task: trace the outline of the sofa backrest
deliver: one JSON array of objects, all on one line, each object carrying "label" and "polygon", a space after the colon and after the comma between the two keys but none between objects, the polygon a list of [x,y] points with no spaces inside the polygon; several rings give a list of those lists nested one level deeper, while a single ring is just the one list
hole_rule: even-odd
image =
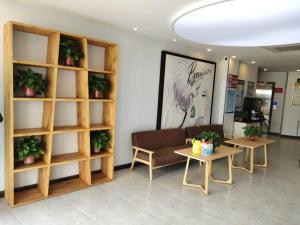
[{"label": "sofa backrest", "polygon": [[153,150],[161,148],[172,147],[182,145],[186,144],[185,143],[185,131],[181,128],[175,128],[173,129],[166,129],[158,130],[144,131],[132,133],[132,145],[151,150]]},{"label": "sofa backrest", "polygon": [[208,131],[215,132],[219,134],[221,138],[221,140],[224,140],[224,136],[223,125],[204,125],[197,127],[198,126],[186,127],[185,130],[186,138],[194,138],[199,135],[204,131]]}]

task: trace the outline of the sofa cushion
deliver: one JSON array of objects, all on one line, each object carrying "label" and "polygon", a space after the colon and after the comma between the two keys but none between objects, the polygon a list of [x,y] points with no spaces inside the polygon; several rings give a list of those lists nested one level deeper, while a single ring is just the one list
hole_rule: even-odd
[{"label": "sofa cushion", "polygon": [[[154,151],[152,161],[152,165],[155,167],[162,166],[170,164],[173,164],[186,160],[186,157],[182,156],[178,154],[174,153],[174,151],[187,148],[191,148],[191,145],[182,145],[178,146],[168,147],[164,148],[152,150]],[[139,158],[149,162],[149,154],[139,151],[137,155],[137,158]]]},{"label": "sofa cushion", "polygon": [[185,144],[185,131],[181,128],[176,128],[172,129],[166,129],[158,130],[146,131],[136,132],[132,134],[132,145],[151,150],[176,146]]},{"label": "sofa cushion", "polygon": [[194,138],[199,135],[204,131],[208,131],[215,132],[219,134],[221,138],[221,142],[225,141],[224,140],[224,136],[223,125],[204,125],[197,127],[195,126],[191,127],[187,127],[185,128],[186,138]]}]

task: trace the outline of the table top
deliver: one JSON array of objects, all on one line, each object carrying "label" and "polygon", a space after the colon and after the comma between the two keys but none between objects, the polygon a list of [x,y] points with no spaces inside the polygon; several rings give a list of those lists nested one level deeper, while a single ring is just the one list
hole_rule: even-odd
[{"label": "table top", "polygon": [[175,151],[175,153],[176,153],[183,156],[189,157],[193,159],[206,162],[230,156],[231,155],[236,154],[242,152],[242,150],[222,145],[220,146],[215,148],[214,152],[213,154],[208,156],[204,156],[200,154],[195,154],[192,152],[192,148],[189,148]]},{"label": "table top", "polygon": [[248,137],[240,137],[242,138],[238,138],[225,141],[227,143],[236,145],[249,148],[256,148],[261,147],[265,145],[270,144],[274,142],[276,142],[275,141],[271,139],[265,138],[260,137],[258,138],[254,141],[249,140]]}]

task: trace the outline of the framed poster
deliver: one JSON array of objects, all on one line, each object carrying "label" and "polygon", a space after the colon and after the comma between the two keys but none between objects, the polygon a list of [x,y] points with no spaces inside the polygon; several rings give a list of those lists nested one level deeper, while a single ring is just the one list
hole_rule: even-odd
[{"label": "framed poster", "polygon": [[236,91],[235,89],[228,89],[226,95],[226,102],[225,113],[234,113],[235,109],[235,105]]},{"label": "framed poster", "polygon": [[228,74],[227,84],[227,88],[229,88],[233,89],[237,88],[238,82],[238,75],[230,74]]},{"label": "framed poster", "polygon": [[293,95],[292,101],[292,105],[300,105],[300,82],[296,82],[294,86]]},{"label": "framed poster", "polygon": [[247,97],[255,97],[255,82],[252,81],[248,81],[247,90]]},{"label": "framed poster", "polygon": [[243,107],[244,92],[245,84],[245,80],[238,80],[237,83],[236,93],[235,104],[235,110],[238,111],[242,111]]},{"label": "framed poster", "polygon": [[162,51],[161,58],[161,65],[159,89],[159,93],[157,117],[157,129],[168,128],[193,126],[210,124],[211,116],[214,84],[216,63],[170,52]]}]

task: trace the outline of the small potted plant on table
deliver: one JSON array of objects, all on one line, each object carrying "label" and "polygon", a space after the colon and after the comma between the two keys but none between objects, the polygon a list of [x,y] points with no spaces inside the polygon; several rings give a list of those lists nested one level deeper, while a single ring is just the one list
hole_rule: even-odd
[{"label": "small potted plant on table", "polygon": [[61,38],[60,44],[60,48],[61,52],[60,53],[60,57],[63,61],[65,66],[78,66],[79,64],[80,59],[84,58],[84,55],[82,51],[82,46],[80,42],[81,41],[64,38]]},{"label": "small potted plant on table", "polygon": [[39,159],[44,153],[44,147],[45,149],[44,143],[37,139],[33,136],[29,136],[31,137],[26,137],[22,142],[16,145],[15,151],[16,157],[20,160],[24,160],[24,164],[33,164],[35,160],[35,159]]},{"label": "small potted plant on table", "polygon": [[109,141],[110,143],[110,138],[107,132],[105,131],[95,131],[97,132],[93,132],[91,136],[92,148],[92,152],[95,153],[99,153],[102,151],[100,150],[105,150],[110,146]]},{"label": "small potted plant on table", "polygon": [[247,112],[243,111],[237,111],[239,112],[235,112],[235,121],[242,122],[247,119],[248,115]]},{"label": "small potted plant on table", "polygon": [[29,69],[25,70],[18,69],[18,74],[16,77],[16,84],[19,88],[23,89],[24,95],[27,97],[36,97],[36,94],[42,95],[46,90],[47,86],[47,82],[44,78],[43,80],[42,74],[34,72],[32,69],[28,68]]},{"label": "small potted plant on table", "polygon": [[245,136],[249,138],[249,140],[254,141],[256,141],[257,137],[260,137],[261,135],[261,130],[260,126],[256,125],[250,125],[245,127],[243,127]]},{"label": "small potted plant on table", "polygon": [[202,154],[205,155],[209,155],[213,154],[214,149],[220,145],[221,140],[220,135],[215,132],[209,131],[203,131],[198,137],[201,141],[202,139]]},{"label": "small potted plant on table", "polygon": [[98,77],[93,75],[89,77],[89,91],[92,97],[96,99],[100,99],[104,98],[106,94],[107,94],[110,89],[110,85],[109,80],[104,77]]}]

